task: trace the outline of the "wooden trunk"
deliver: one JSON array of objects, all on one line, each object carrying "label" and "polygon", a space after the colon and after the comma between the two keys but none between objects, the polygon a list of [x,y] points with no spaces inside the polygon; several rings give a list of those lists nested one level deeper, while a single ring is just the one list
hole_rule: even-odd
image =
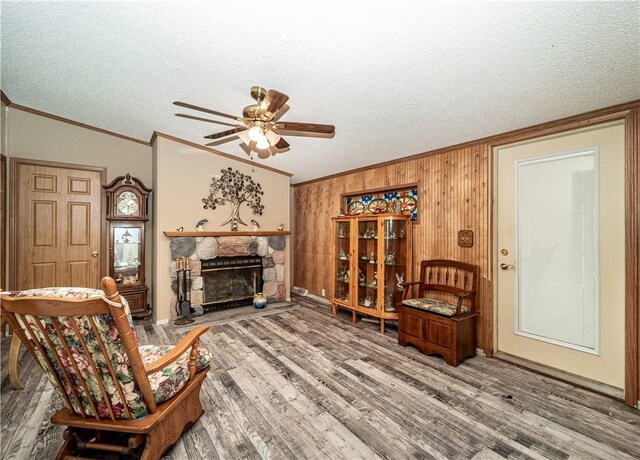
[{"label": "wooden trunk", "polygon": [[409,344],[413,345],[424,354],[438,354],[444,357],[447,364],[457,367],[464,359],[475,355],[476,339],[476,321],[477,313],[470,313],[465,315],[453,317],[446,317],[400,305],[396,307],[399,311],[399,320],[398,343],[403,346]]}]

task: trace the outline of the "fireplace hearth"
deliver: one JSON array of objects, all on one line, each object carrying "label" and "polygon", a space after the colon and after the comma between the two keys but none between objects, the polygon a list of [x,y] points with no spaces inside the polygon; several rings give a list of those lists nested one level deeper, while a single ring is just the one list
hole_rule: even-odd
[{"label": "fireplace hearth", "polygon": [[203,300],[202,307],[206,312],[247,305],[251,305],[255,293],[262,292],[262,258],[258,256],[246,256],[244,257],[229,257],[206,260],[201,261],[201,270],[203,281]]}]

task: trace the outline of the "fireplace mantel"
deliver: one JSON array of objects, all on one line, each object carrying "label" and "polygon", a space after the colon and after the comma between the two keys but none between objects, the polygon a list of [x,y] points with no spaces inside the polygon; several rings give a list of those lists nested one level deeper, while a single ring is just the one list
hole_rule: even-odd
[{"label": "fireplace mantel", "polygon": [[291,231],[280,231],[274,230],[272,231],[219,231],[215,232],[205,231],[202,232],[198,231],[163,231],[164,235],[168,237],[209,237],[232,236],[267,236],[290,235]]}]

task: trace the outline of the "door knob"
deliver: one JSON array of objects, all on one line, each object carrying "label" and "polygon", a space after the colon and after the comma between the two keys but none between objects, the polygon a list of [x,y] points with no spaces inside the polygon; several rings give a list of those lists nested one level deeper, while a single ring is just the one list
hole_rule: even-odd
[{"label": "door knob", "polygon": [[501,262],[500,267],[503,270],[507,270],[509,268],[514,268],[515,270],[515,265],[503,263],[502,264]]},{"label": "door knob", "polygon": [[95,251],[91,253],[91,256],[94,257],[98,257],[99,253],[96,251]]}]

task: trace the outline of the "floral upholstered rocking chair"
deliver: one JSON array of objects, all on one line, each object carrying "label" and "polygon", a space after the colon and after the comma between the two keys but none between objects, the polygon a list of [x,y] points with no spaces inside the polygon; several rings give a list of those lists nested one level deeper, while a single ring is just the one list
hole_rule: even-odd
[{"label": "floral upholstered rocking chair", "polygon": [[52,423],[68,426],[63,435],[64,441],[56,459],[91,458],[92,453],[109,452],[146,460],[156,460],[204,413],[199,397],[200,389],[209,367],[210,353],[199,345],[199,337],[210,328],[200,327],[191,331],[175,346],[138,345],[128,306],[117,290],[113,279],[106,277],[102,281],[102,290],[78,288],[46,288],[19,292],[1,296],[2,310],[13,328],[60,395],[66,406],[52,416]]}]

